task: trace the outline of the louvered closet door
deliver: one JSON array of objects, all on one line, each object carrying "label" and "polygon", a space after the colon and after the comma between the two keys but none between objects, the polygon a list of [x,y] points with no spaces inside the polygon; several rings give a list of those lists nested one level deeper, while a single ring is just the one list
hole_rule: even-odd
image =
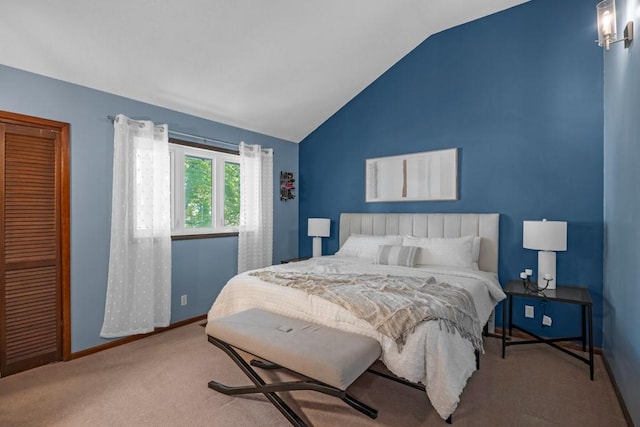
[{"label": "louvered closet door", "polygon": [[61,312],[59,188],[60,183],[58,155],[58,132],[33,127],[8,124],[0,125],[0,156],[2,160],[0,219],[3,225],[3,234],[0,249],[2,283],[0,301],[1,329],[1,359],[0,370],[3,376],[61,359]]}]

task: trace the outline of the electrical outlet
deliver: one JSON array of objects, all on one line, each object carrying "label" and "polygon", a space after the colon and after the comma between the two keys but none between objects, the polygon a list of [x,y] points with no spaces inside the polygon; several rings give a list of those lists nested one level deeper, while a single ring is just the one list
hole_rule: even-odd
[{"label": "electrical outlet", "polygon": [[186,294],[181,296],[181,306],[183,306],[187,305],[187,296]]},{"label": "electrical outlet", "polygon": [[545,326],[551,326],[552,324],[552,318],[546,315],[544,315],[542,320],[542,324]]},{"label": "electrical outlet", "polygon": [[534,306],[526,305],[525,306],[525,317],[528,318],[534,318]]}]

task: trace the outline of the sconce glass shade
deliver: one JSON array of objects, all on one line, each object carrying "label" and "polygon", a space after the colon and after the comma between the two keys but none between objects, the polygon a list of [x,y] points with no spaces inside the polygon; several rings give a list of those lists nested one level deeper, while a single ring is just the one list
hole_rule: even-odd
[{"label": "sconce glass shade", "polygon": [[598,41],[598,45],[602,47],[603,45],[608,51],[609,47],[609,44],[617,41],[617,26],[616,19],[615,0],[604,0],[596,5],[597,13]]}]

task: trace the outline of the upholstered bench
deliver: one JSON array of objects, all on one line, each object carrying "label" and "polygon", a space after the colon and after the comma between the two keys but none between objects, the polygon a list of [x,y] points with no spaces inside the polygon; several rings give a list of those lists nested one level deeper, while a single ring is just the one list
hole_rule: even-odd
[{"label": "upholstered bench", "polygon": [[[380,357],[381,350],[377,340],[357,334],[342,331],[306,321],[291,318],[256,308],[208,321],[206,329],[209,341],[224,351],[243,371],[255,385],[235,387],[225,385],[215,381],[209,382],[209,387],[219,392],[230,395],[254,393],[263,393],[293,425],[302,426],[306,425],[298,415],[276,395],[276,392],[300,390],[312,390],[338,397],[354,408],[372,418],[377,418],[377,411],[347,394],[346,389]],[[308,380],[266,384],[251,366],[269,369],[282,367],[307,377]],[[236,348],[268,362],[252,361],[249,365],[235,350]]]}]

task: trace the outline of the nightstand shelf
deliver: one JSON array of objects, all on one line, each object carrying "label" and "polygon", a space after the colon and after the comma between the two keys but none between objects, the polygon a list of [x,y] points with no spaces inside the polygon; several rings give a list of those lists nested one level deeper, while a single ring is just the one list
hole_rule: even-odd
[{"label": "nightstand shelf", "polygon": [[[588,288],[577,286],[564,286],[558,285],[556,289],[550,290],[532,290],[526,289],[521,280],[510,280],[504,291],[507,296],[503,307],[502,338],[502,355],[504,359],[507,346],[540,343],[544,343],[584,362],[590,367],[590,379],[594,380],[593,345],[593,304]],[[581,309],[581,336],[574,337],[544,338],[513,323],[513,296],[524,298],[580,305]],[[589,356],[588,360],[583,356],[556,344],[557,342],[572,341],[581,340],[583,353],[587,351],[587,340]],[[507,325],[510,338],[514,328],[534,338],[530,340],[511,340],[507,342]],[[507,310],[509,319],[507,324]]]}]

